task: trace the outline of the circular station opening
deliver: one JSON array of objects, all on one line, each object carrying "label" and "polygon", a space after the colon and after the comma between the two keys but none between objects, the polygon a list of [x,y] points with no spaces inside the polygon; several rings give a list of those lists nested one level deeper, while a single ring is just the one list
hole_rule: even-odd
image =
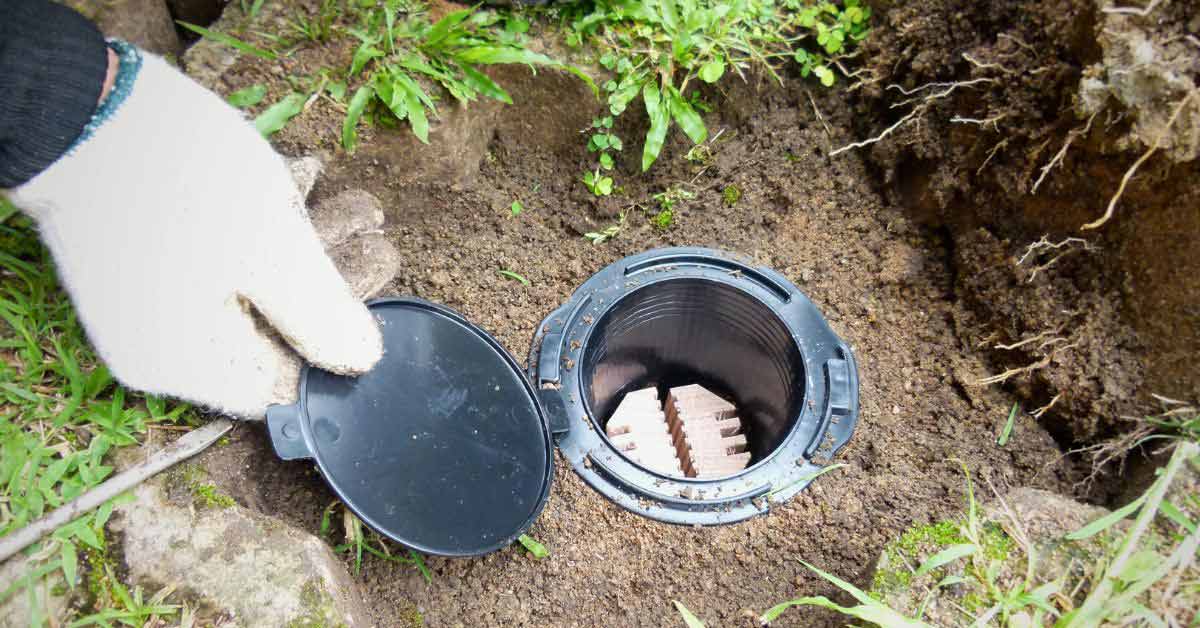
[{"label": "circular station opening", "polygon": [[[592,421],[608,443],[636,464],[655,472],[672,477],[728,477],[767,459],[786,439],[802,409],[805,377],[802,355],[786,324],[759,298],[733,285],[696,277],[660,279],[622,296],[598,321],[583,350],[580,364],[584,396]],[[712,417],[714,438],[731,445],[720,448],[731,459],[698,473],[688,463],[679,420],[695,407],[705,411],[720,404],[725,401],[723,413]],[[652,415],[654,402],[660,404],[669,439],[673,440],[682,461],[678,469],[631,455],[631,446],[647,451],[646,439],[613,422],[626,421],[638,399]],[[689,391],[708,396],[710,402],[692,401]],[[654,418],[635,416],[634,420],[652,422]]]}]

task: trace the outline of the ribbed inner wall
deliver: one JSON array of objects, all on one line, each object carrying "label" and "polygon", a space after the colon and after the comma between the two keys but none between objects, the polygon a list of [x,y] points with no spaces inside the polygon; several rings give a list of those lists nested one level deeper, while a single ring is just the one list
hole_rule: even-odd
[{"label": "ribbed inner wall", "polygon": [[732,286],[703,279],[685,278],[652,283],[625,296],[599,321],[582,355],[581,366],[587,401],[601,430],[626,392],[656,385],[661,392],[670,387],[698,383],[734,402],[745,427],[754,464],[778,447],[789,431],[803,401],[804,376],[801,355],[785,325],[764,303]]}]

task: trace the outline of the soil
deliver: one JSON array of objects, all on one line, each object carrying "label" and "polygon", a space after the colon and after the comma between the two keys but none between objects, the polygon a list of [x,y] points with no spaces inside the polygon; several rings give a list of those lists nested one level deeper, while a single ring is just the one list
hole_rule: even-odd
[{"label": "soil", "polygon": [[[800,564],[803,560],[866,586],[882,547],[907,527],[956,516],[964,505],[963,464],[1001,490],[1022,485],[1072,495],[1088,469],[1065,449],[1119,431],[1118,415],[1138,407],[1146,393],[1195,390],[1195,376],[1182,374],[1176,345],[1154,339],[1154,332],[1195,315],[1166,287],[1186,280],[1176,264],[1139,257],[1160,243],[1173,253],[1195,251],[1194,240],[1162,239],[1173,229],[1197,227],[1196,198],[1177,173],[1187,165],[1158,164],[1152,180],[1176,182],[1166,187],[1136,186],[1137,218],[1120,216],[1090,250],[1069,255],[1035,276],[1013,258],[1043,234],[1066,235],[1093,218],[1102,189],[1060,172],[1050,197],[1031,199],[1009,188],[1047,158],[1029,156],[1028,145],[1069,130],[1069,95],[1085,64],[1100,57],[1089,45],[1096,14],[1082,3],[927,1],[878,5],[878,22],[863,59],[881,81],[849,92],[817,88],[794,77],[783,88],[759,78],[703,94],[715,109],[705,120],[720,135],[700,164],[687,159],[687,139],[674,131],[654,169],[639,176],[641,121],[627,114],[617,130],[628,146],[618,163],[618,193],[596,202],[577,180],[589,163],[580,132],[600,109],[579,82],[565,74],[505,67],[494,74],[517,101],[513,107],[481,102],[464,111],[447,103],[426,147],[404,129],[366,131],[354,156],[336,148],[342,114],[321,100],[273,139],[283,153],[325,152],[331,160],[311,199],[358,187],[379,196],[387,213],[386,235],[401,249],[403,267],[385,294],[414,295],[450,306],[494,334],[514,356],[526,356],[537,323],[591,274],[621,257],[659,246],[708,246],[734,251],[783,273],[813,300],[838,334],[855,348],[860,368],[861,419],[852,442],[835,460],[846,464],[767,516],[733,526],[700,529],[659,524],[619,509],[586,487],[559,457],[550,502],[529,533],[548,547],[551,556],[538,561],[518,546],[473,560],[428,558],[430,585],[408,566],[367,559],[356,578],[379,626],[409,626],[414,606],[429,626],[660,626],[680,623],[671,601],[680,600],[711,626],[756,625],[753,617],[779,602],[803,595],[842,596]],[[829,150],[882,129],[898,117],[886,108],[890,81],[911,87],[971,70],[958,54],[1013,54],[1025,67],[1055,56],[1051,69],[999,91],[963,96],[983,111],[1007,94],[1029,92],[1006,103],[1008,115],[1040,121],[1017,131],[979,177],[970,176],[999,138],[951,124],[935,109],[924,122],[868,150],[829,157]],[[277,461],[261,425],[246,425],[201,459],[220,488],[244,504],[315,532],[333,496],[309,464]],[[266,81],[276,98],[287,90],[284,78],[257,59],[243,57],[215,88],[223,92]],[[653,193],[683,188],[696,196],[675,206],[675,224],[664,231],[652,226]],[[301,49],[287,71],[301,74],[345,62],[346,49]],[[1100,182],[1118,180],[1127,162],[1101,163],[1099,147],[1062,170],[1087,167]],[[1029,410],[1063,396],[1039,421],[1022,412],[1006,447],[995,443],[1014,401]],[[843,619],[818,610],[795,609],[776,622],[781,626],[842,625]],[[1035,371],[989,387],[978,380],[1043,358],[1058,344],[1069,346]],[[995,349],[1044,332],[1063,338],[1042,351]],[[1167,316],[1131,323],[1154,305],[1129,298],[1161,293]],[[594,246],[581,235],[618,223],[622,230],[613,240]],[[994,35],[1009,32],[1040,51],[1031,60],[1025,47]],[[1155,347],[1171,353],[1165,365],[1145,358]],[[529,287],[499,275],[501,268],[522,274]],[[731,185],[742,193],[733,205],[723,192]],[[525,207],[517,217],[508,209],[516,199]],[[1180,330],[1185,348],[1195,336]]]}]

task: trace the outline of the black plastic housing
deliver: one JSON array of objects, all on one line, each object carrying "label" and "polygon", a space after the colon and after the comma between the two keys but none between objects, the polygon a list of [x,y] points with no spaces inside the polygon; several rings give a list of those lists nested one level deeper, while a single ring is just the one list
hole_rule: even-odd
[{"label": "black plastic housing", "polygon": [[[795,286],[773,270],[754,267],[720,251],[697,248],[658,249],[620,260],[594,275],[540,325],[532,346],[529,373],[563,455],[586,482],[620,506],[658,520],[679,524],[710,525],[731,523],[768,512],[771,503],[786,500],[807,486],[821,468],[812,460],[830,457],[850,439],[858,418],[858,379],[853,353],[831,330],[814,305]],[[615,448],[605,434],[604,425],[625,393],[654,385],[661,389],[697,382],[734,400],[744,424],[752,455],[749,468],[725,478],[701,479],[664,475],[638,465]]]}]

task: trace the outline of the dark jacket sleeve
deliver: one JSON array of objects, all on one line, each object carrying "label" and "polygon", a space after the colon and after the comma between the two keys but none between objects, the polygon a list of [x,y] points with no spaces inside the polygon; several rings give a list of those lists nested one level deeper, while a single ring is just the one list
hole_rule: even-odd
[{"label": "dark jacket sleeve", "polygon": [[79,136],[95,111],[107,71],[107,46],[99,30],[82,16],[69,8],[43,0],[0,0],[0,188],[12,188],[21,185],[47,168],[61,157]]}]

